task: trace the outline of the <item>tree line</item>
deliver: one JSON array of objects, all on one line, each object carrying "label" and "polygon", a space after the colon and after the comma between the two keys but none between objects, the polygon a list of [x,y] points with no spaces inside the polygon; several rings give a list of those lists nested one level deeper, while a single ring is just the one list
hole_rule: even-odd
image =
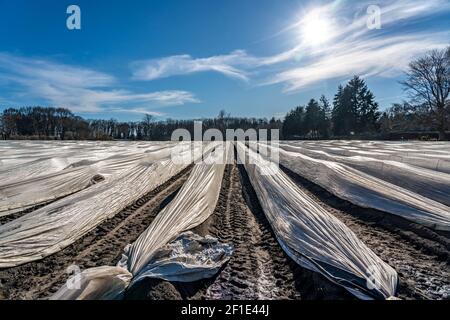
[{"label": "tree line", "polygon": [[[99,119],[86,120],[73,114],[70,110],[62,108],[41,107],[25,107],[17,109],[11,108],[5,109],[1,115],[0,122],[0,134],[3,139],[41,139],[64,140],[108,140],[117,139],[162,141],[171,139],[172,132],[181,128],[188,130],[193,138],[194,135],[194,120],[177,120],[169,119],[162,121],[155,121],[153,116],[146,114],[141,121],[121,122],[114,119],[107,120]],[[252,129],[281,129],[282,121],[274,118],[270,119],[245,118],[233,117],[221,110],[217,117],[212,119],[197,119],[202,122],[204,131],[215,128],[220,130],[225,138],[227,129],[241,129],[245,130]]]},{"label": "tree line", "polygon": [[[225,129],[280,129],[280,139],[318,139],[347,138],[394,139],[424,136],[437,133],[436,137],[442,140],[446,139],[446,132],[450,127],[450,47],[442,50],[434,50],[411,62],[403,86],[410,100],[395,104],[384,112],[380,112],[378,103],[364,80],[356,76],[344,86],[340,85],[331,103],[323,94],[318,100],[312,99],[304,106],[299,106],[287,113],[285,120],[275,119],[233,117],[222,110],[216,118],[208,119],[199,119],[203,124],[203,130],[214,128],[220,130],[225,137]],[[153,116],[146,114],[141,121],[125,122],[114,120],[84,119],[72,113],[68,108],[38,107],[8,108],[3,111],[0,118],[0,134],[3,139],[86,139],[99,140],[122,139],[147,140],[170,140],[173,131],[180,128],[187,129],[193,137],[194,120],[173,120],[155,121]]]},{"label": "tree line", "polygon": [[284,139],[303,139],[358,138],[388,139],[425,137],[429,134],[434,135],[440,140],[446,140],[447,132],[450,128],[450,47],[440,50],[433,50],[411,62],[406,73],[406,80],[401,83],[410,100],[394,104],[384,112],[380,112],[379,106],[364,80],[357,76],[352,79],[344,86],[339,86],[331,104],[324,95],[319,100],[311,99],[306,106],[299,106],[287,114],[282,129]]},{"label": "tree line", "polygon": [[333,137],[343,137],[358,136],[362,134],[373,134],[378,132],[379,128],[379,119],[381,115],[378,104],[375,100],[373,93],[369,90],[366,83],[360,77],[356,76],[344,87],[340,85],[331,105],[327,98],[322,95],[318,102],[312,98],[306,106],[300,106],[288,113],[285,119],[283,127],[283,136],[285,139],[308,138],[316,139],[321,138],[327,139]]}]

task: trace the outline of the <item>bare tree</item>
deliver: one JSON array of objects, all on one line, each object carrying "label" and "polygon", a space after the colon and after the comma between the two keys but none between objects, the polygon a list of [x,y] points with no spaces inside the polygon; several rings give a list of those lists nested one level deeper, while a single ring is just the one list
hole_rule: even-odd
[{"label": "bare tree", "polygon": [[143,133],[145,138],[149,138],[150,136],[151,130],[151,126],[154,120],[154,116],[150,114],[145,114],[144,119],[143,117],[142,124],[144,133]]},{"label": "bare tree", "polygon": [[402,82],[406,89],[410,94],[413,102],[427,105],[437,126],[440,140],[445,140],[446,136],[447,122],[447,115],[449,106],[450,90],[450,46],[447,49],[431,51],[424,56],[417,59],[410,63],[406,81]]}]

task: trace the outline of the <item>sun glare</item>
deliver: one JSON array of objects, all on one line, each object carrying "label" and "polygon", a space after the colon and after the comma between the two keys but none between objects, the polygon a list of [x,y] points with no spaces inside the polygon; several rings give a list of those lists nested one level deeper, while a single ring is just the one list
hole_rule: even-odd
[{"label": "sun glare", "polygon": [[324,15],[319,11],[311,11],[302,19],[300,25],[300,29],[301,37],[304,43],[311,46],[315,46],[322,45],[329,41],[333,36],[333,32],[331,24],[329,17]]}]

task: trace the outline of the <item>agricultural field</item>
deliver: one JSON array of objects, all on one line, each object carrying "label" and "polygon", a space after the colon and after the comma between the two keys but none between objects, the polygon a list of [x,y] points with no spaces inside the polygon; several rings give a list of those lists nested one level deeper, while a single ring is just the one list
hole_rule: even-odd
[{"label": "agricultural field", "polygon": [[0,141],[0,299],[70,299],[132,299],[171,300],[230,299],[317,300],[370,299],[445,300],[450,298],[450,143],[440,142],[323,141],[237,142],[156,142]]}]

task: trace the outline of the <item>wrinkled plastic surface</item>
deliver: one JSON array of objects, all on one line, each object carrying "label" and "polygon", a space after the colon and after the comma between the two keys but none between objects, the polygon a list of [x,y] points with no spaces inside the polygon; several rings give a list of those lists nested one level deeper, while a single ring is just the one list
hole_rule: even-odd
[{"label": "wrinkled plastic surface", "polygon": [[337,155],[321,150],[321,143],[317,144],[316,148],[313,148],[294,143],[286,143],[281,146],[285,151],[297,152],[313,158],[341,163],[382,180],[389,182],[393,184],[417,193],[423,196],[450,206],[450,175],[445,173],[405,163],[399,160],[378,159],[377,155],[354,156],[356,155],[346,156]]},{"label": "wrinkled plastic surface", "polygon": [[129,249],[127,263],[128,269],[135,275],[140,272],[153,256],[154,252],[172,240],[179,234],[183,232],[191,229],[203,223],[212,213],[216,205],[219,195],[225,164],[208,164],[207,161],[213,161],[215,157],[223,157],[224,152],[230,152],[218,147],[205,161],[195,166],[189,178],[185,183],[176,197],[155,219],[150,226],[136,241]]},{"label": "wrinkled plastic surface", "polygon": [[90,268],[78,274],[71,277],[63,287],[50,298],[52,300],[115,300],[120,299],[123,295],[125,290],[131,281],[132,275],[125,269],[120,267],[102,266],[103,267]]},{"label": "wrinkled plastic surface", "polygon": [[[138,282],[145,278],[159,278],[167,281],[180,282],[191,282],[212,277],[217,273],[224,263],[228,261],[232,254],[233,250],[232,246],[228,244],[222,244],[216,238],[209,236],[204,237],[189,231],[183,233],[176,239],[156,251],[156,252],[146,266],[140,270],[137,276],[133,278],[133,284]],[[126,266],[127,255],[128,253],[127,248],[124,255],[125,257],[120,265]]]},{"label": "wrinkled plastic surface", "polygon": [[374,157],[380,160],[390,160],[428,169],[446,173],[450,173],[450,143],[446,142],[397,142],[375,141],[302,141],[300,142],[289,142],[289,144],[294,144],[314,150],[320,150],[332,154],[344,156],[363,156]]},{"label": "wrinkled plastic surface", "polygon": [[145,158],[129,169],[123,171],[116,177],[104,183],[100,183],[62,199],[52,203],[12,221],[0,227],[0,268],[11,267],[40,259],[59,251],[71,244],[93,229],[103,221],[114,216],[125,207],[170,179],[187,167],[190,163],[175,163],[169,158],[154,162],[153,159],[147,160]]},{"label": "wrinkled plastic surface", "polygon": [[[36,206],[44,204],[82,190],[96,183],[113,180],[121,173],[135,166],[141,161],[152,162],[167,158],[171,155],[172,143],[161,145],[151,143],[144,149],[138,149],[131,147],[128,154],[123,150],[111,156],[109,151],[104,151],[104,156],[92,156],[85,150],[81,151],[83,161],[79,153],[76,158],[47,158],[26,163],[7,167],[0,171],[0,216],[4,216]],[[70,152],[60,145],[56,152],[63,148],[63,152],[67,152],[66,157]],[[16,150],[16,156],[22,155],[20,150]],[[99,160],[95,158],[102,158],[107,155],[106,159]],[[91,147],[86,149],[93,152]]]},{"label": "wrinkled plastic surface", "polygon": [[364,208],[374,208],[389,213],[397,215],[409,220],[437,230],[450,231],[450,208],[444,204],[423,196],[417,193],[353,168],[348,165],[334,161],[322,160],[317,157],[313,158],[300,152],[293,152],[284,150],[280,147],[279,151],[280,159],[280,163],[292,171],[309,180],[319,185],[331,193],[339,197]]},{"label": "wrinkled plastic surface", "polygon": [[[203,162],[195,165],[188,179],[176,196],[158,215],[152,223],[139,237],[134,243],[126,247],[122,258],[117,267],[111,267],[111,282],[117,278],[116,270],[122,270],[122,276],[131,274],[133,284],[147,277],[159,278],[171,281],[191,282],[210,277],[216,273],[225,262],[229,260],[233,250],[231,246],[219,243],[217,239],[210,237],[203,237],[187,231],[201,224],[210,217],[216,206],[221,187],[225,165],[225,158],[229,156],[232,150],[229,144],[225,147],[221,144],[216,144],[214,151],[207,156]],[[107,282],[97,280],[94,267],[81,273],[82,287],[89,288],[88,294],[83,291],[74,290],[65,285],[51,298],[56,299],[104,299],[119,298],[129,283],[115,286],[116,295],[111,295]],[[102,280],[109,267],[102,267],[104,272],[98,275]],[[72,277],[68,283],[74,282]]]},{"label": "wrinkled plastic surface", "polygon": [[382,260],[371,250],[341,221],[326,211],[314,200],[297,187],[294,182],[281,171],[276,165],[239,142],[237,146],[240,161],[245,164],[246,170],[265,214],[268,219],[281,246],[292,259],[302,266],[316,272],[320,273],[333,282],[342,286],[360,299],[385,299],[395,295],[397,283],[397,274],[395,270]]},{"label": "wrinkled plastic surface", "polygon": [[16,212],[25,210],[71,194],[84,189],[104,179],[103,176],[99,175],[93,168],[88,166],[66,170],[44,176],[32,178],[24,181],[0,186],[0,216],[5,216]]}]

